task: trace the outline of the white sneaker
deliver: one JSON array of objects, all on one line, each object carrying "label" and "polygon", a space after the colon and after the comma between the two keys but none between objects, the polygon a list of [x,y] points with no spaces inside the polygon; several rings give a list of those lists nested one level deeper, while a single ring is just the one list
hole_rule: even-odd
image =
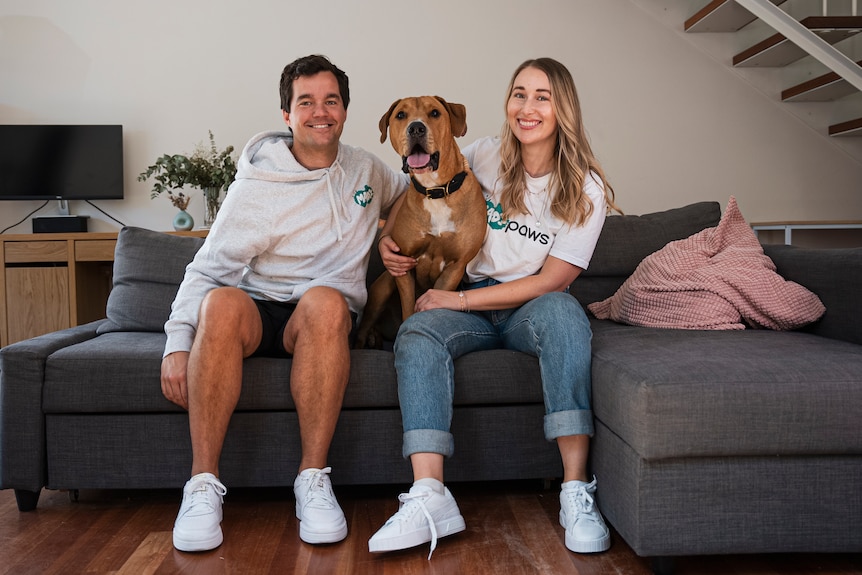
[{"label": "white sneaker", "polygon": [[560,520],[561,525],[566,529],[565,538],[566,547],[575,553],[593,553],[605,551],[610,548],[610,533],[595,503],[593,496],[596,490],[596,478],[589,484],[579,481],[563,482],[560,498],[561,503]]},{"label": "white sneaker", "polygon": [[346,519],[334,495],[329,476],[331,468],[327,467],[323,469],[308,468],[302,471],[294,481],[294,492],[296,500],[296,515],[300,522],[300,538],[307,543],[315,544],[339,542],[345,538],[348,532]]},{"label": "white sneaker", "polygon": [[225,486],[211,473],[201,473],[192,477],[184,486],[182,503],[173,530],[173,545],[177,550],[191,552],[212,550],[222,544],[223,538],[221,527],[223,498],[227,491]]},{"label": "white sneaker", "polygon": [[428,559],[436,548],[438,538],[464,531],[466,527],[464,519],[450,491],[446,487],[443,495],[424,485],[413,485],[408,493],[399,494],[399,510],[369,539],[369,552],[381,552],[405,549],[431,541],[431,548]]}]

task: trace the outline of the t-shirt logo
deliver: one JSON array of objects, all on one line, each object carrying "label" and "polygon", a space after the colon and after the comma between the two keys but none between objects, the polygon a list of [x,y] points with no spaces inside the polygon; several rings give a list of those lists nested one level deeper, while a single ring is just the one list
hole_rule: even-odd
[{"label": "t-shirt logo", "polygon": [[374,191],[370,186],[366,185],[363,189],[359,190],[354,193],[353,199],[356,204],[364,208],[371,204],[374,196]]},{"label": "t-shirt logo", "polygon": [[513,220],[504,220],[502,214],[502,208],[500,204],[494,204],[489,200],[486,199],[487,217],[489,227],[493,230],[505,230],[507,233],[513,231],[526,238],[544,245],[548,244],[550,240],[550,235],[533,230],[526,225]]},{"label": "t-shirt logo", "polygon": [[489,227],[497,230],[506,228],[506,223],[503,219],[502,212],[502,208],[500,204],[495,204],[490,200],[486,200],[487,215],[487,219]]}]

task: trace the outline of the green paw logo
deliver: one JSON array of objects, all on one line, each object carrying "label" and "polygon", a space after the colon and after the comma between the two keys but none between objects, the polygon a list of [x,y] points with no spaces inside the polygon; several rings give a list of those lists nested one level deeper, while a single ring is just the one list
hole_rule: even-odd
[{"label": "green paw logo", "polygon": [[363,189],[359,190],[354,193],[353,199],[355,203],[364,208],[371,204],[374,196],[374,191],[370,186],[366,185]]},{"label": "green paw logo", "polygon": [[490,200],[486,200],[487,214],[487,218],[488,224],[491,229],[504,229],[507,223],[503,220],[501,204],[494,205]]}]

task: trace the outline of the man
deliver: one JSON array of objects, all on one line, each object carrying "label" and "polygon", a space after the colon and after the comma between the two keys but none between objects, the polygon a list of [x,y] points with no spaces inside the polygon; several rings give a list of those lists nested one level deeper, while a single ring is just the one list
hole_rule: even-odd
[{"label": "man", "polygon": [[241,394],[243,358],[255,355],[293,358],[290,381],[300,427],[302,455],[294,487],[301,539],[310,543],[332,543],[346,538],[347,523],[332,491],[326,460],[348,380],[350,361],[348,338],[357,314],[364,305],[367,261],[381,212],[387,210],[408,185],[407,179],[367,152],[339,143],[349,102],[348,76],[323,56],[305,56],[284,67],[280,85],[282,115],[290,131],[258,134],[246,146],[239,160],[237,177],[202,248],[188,267],[165,327],[167,339],[162,366],[162,392],[169,400],[188,409],[193,458],[191,473],[173,532],[174,547],[183,551],[206,551],[222,544],[222,500],[227,488],[218,480],[220,456],[229,421]]}]

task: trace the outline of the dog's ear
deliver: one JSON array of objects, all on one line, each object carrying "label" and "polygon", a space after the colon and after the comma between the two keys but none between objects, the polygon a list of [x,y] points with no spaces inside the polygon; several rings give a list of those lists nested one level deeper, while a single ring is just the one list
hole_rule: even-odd
[{"label": "dog's ear", "polygon": [[400,103],[401,99],[398,99],[391,105],[389,109],[381,118],[379,122],[379,129],[381,133],[380,140],[383,144],[386,140],[390,117],[396,106]]},{"label": "dog's ear", "polygon": [[461,137],[465,135],[467,130],[466,115],[466,107],[461,104],[447,102],[445,99],[439,96],[434,97],[443,104],[448,110],[450,118],[451,131],[455,137]]}]

